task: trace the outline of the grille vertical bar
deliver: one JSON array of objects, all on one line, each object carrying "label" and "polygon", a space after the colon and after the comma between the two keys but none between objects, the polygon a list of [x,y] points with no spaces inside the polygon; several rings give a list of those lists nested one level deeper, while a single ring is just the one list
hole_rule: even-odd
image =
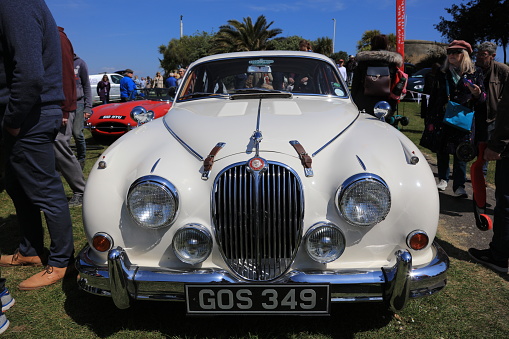
[{"label": "grille vertical bar", "polygon": [[217,240],[225,260],[231,269],[242,278],[255,281],[263,281],[272,280],[285,273],[292,263],[301,240],[304,205],[302,187],[299,179],[295,172],[284,165],[268,161],[268,165],[264,170],[257,172],[250,171],[245,163],[237,164],[227,168],[220,173],[214,183],[212,211]]}]

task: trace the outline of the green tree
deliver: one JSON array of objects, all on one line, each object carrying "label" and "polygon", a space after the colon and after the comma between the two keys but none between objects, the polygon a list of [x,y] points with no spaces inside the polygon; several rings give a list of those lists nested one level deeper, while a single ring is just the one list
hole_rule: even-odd
[{"label": "green tree", "polygon": [[449,8],[444,8],[451,16],[453,20],[447,20],[441,16],[439,23],[434,26],[443,36],[450,41],[457,39],[465,40],[471,43],[477,43],[485,41],[496,41],[499,45],[503,47],[504,55],[504,63],[507,59],[507,54],[506,50],[509,42],[509,22],[508,18],[509,8],[509,0],[473,0],[463,4],[454,4]]},{"label": "green tree", "polygon": [[167,46],[163,45],[159,46],[159,53],[163,55],[163,57],[160,61],[161,68],[163,68],[166,74],[177,68],[186,66],[200,58],[211,54],[212,40],[213,36],[205,32],[198,33],[191,36],[184,36],[179,39],[172,39]]},{"label": "green tree", "polygon": [[332,59],[336,62],[341,59],[343,59],[345,62],[345,64],[347,60],[348,62],[349,57],[348,53],[344,51],[341,51],[334,53],[329,57]]},{"label": "green tree", "polygon": [[270,50],[299,50],[299,42],[304,39],[303,38],[299,36],[292,36],[288,37],[278,37],[273,39],[268,42],[268,46],[267,49]]},{"label": "green tree", "polygon": [[254,51],[267,50],[269,40],[282,33],[282,30],[278,28],[273,29],[269,29],[274,22],[267,23],[266,17],[261,14],[253,25],[251,17],[243,18],[243,23],[236,20],[229,20],[227,25],[220,26],[220,29],[214,40],[215,47],[214,50],[218,52]]},{"label": "green tree", "polygon": [[[378,30],[369,30],[364,32],[360,41],[358,41],[357,46],[357,51],[363,51],[370,50],[371,39],[375,36],[383,34]],[[396,35],[392,33],[388,34],[387,33],[388,43],[388,49],[391,50],[396,50]]]},{"label": "green tree", "polygon": [[313,52],[319,53],[324,55],[329,56],[333,53],[333,46],[332,39],[328,37],[321,37],[316,40],[311,42],[312,48],[313,48]]}]

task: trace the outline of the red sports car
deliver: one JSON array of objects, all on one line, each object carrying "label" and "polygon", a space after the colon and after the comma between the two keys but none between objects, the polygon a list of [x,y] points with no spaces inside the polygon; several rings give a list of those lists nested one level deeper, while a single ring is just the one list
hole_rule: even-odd
[{"label": "red sports car", "polygon": [[174,90],[168,89],[144,89],[138,91],[137,100],[126,102],[106,104],[94,107],[91,117],[87,120],[86,127],[89,128],[94,138],[99,141],[104,141],[114,139],[143,124],[164,116],[172,106]]}]

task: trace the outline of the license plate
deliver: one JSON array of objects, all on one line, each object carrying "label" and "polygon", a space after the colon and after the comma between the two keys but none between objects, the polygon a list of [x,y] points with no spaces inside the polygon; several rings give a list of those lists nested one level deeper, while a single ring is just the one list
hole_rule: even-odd
[{"label": "license plate", "polygon": [[110,119],[123,120],[127,117],[120,115],[103,115],[105,116],[100,116],[100,119]]},{"label": "license plate", "polygon": [[296,284],[280,285],[242,285],[186,285],[186,296],[187,312],[191,314],[217,313],[226,314],[271,314],[275,313],[286,314],[328,314],[330,301],[329,290],[329,285]]}]

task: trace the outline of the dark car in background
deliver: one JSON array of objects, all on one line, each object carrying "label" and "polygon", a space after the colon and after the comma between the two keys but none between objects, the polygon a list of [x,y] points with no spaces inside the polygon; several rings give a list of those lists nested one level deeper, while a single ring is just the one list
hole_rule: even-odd
[{"label": "dark car in background", "polygon": [[418,95],[423,93],[426,75],[431,71],[431,68],[424,68],[417,71],[409,77],[407,85],[407,94],[405,99],[409,101],[417,101]]}]

